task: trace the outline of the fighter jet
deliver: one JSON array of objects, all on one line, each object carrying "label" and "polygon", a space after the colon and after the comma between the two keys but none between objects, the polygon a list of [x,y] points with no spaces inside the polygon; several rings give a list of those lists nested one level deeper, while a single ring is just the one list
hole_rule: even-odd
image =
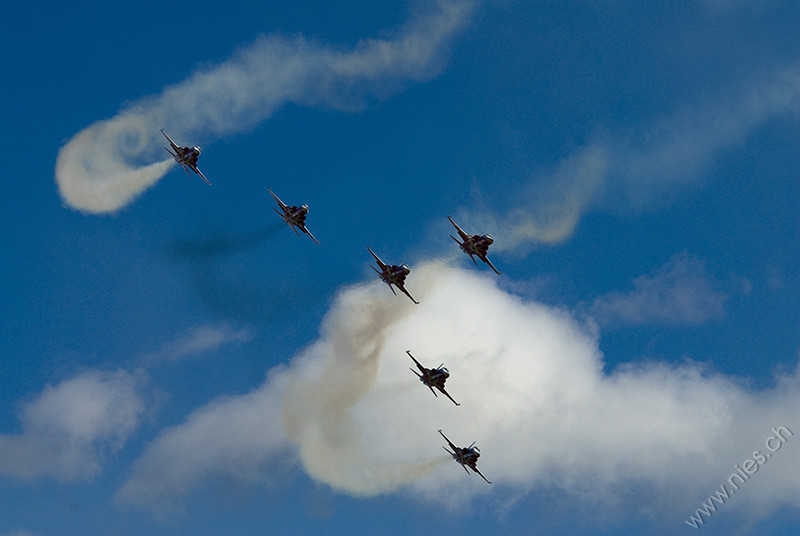
[{"label": "fighter jet", "polygon": [[274,198],[282,211],[279,211],[273,207],[273,210],[280,215],[283,219],[295,232],[299,236],[296,228],[309,235],[314,242],[320,244],[305,226],[305,221],[309,210],[308,205],[296,206],[289,206],[285,204],[268,188],[269,192]]},{"label": "fighter jet", "polygon": [[396,296],[396,293],[392,287],[393,284],[402,292],[410,298],[415,304],[419,303],[405,290],[404,285],[405,280],[410,271],[409,267],[404,264],[399,266],[395,265],[390,266],[382,262],[380,258],[367,246],[368,251],[372,254],[381,270],[377,270],[375,267],[371,266],[379,275],[382,281],[389,285],[390,289]]},{"label": "fighter jet", "polygon": [[443,447],[445,451],[453,457],[465,470],[468,474],[467,466],[468,467],[481,476],[487,483],[491,484],[493,482],[490,481],[477,469],[476,464],[481,452],[474,446],[475,442],[474,442],[468,447],[462,448],[456,447],[439,429],[439,433],[445,438],[453,452],[451,452],[445,447]]},{"label": "fighter jet", "polygon": [[492,238],[489,234],[477,235],[469,235],[462,230],[449,216],[448,218],[455,227],[463,242],[450,235],[459,245],[464,253],[469,255],[477,267],[474,255],[490,266],[499,276],[501,274],[487,258],[488,247],[494,242]]},{"label": "fighter jet", "polygon": [[438,397],[436,393],[433,389],[434,387],[450,399],[455,405],[460,406],[445,390],[445,383],[450,374],[448,370],[441,365],[434,369],[429,369],[422,366],[407,349],[407,353],[414,362],[422,374],[418,373],[413,369],[409,369],[418,376],[421,382],[428,386],[432,393]]},{"label": "fighter jet", "polygon": [[208,180],[198,168],[197,163],[200,153],[200,148],[196,146],[192,148],[188,147],[180,147],[165,133],[164,129],[161,129],[162,134],[167,138],[172,148],[172,150],[165,148],[170,155],[181,165],[189,175],[189,169],[202,177],[210,186],[211,184]]}]

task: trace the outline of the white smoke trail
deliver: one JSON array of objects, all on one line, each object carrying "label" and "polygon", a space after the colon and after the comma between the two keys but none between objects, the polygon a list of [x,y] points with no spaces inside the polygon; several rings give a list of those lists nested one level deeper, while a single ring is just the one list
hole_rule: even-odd
[{"label": "white smoke trail", "polygon": [[703,174],[722,153],[739,145],[754,131],[768,121],[800,111],[800,67],[795,65],[732,95],[716,96],[713,101],[680,110],[641,126],[634,136],[599,135],[565,159],[552,170],[533,177],[521,191],[516,192],[511,208],[500,214],[480,207],[458,215],[467,225],[490,231],[495,238],[494,251],[522,251],[537,244],[561,242],[572,234],[583,215],[593,209],[608,209],[626,212],[641,210],[679,190],[704,181]]},{"label": "white smoke trail", "polygon": [[313,477],[356,495],[373,495],[391,490],[415,480],[437,467],[442,462],[442,456],[407,457],[394,443],[372,442],[370,430],[359,426],[352,412],[375,385],[381,361],[391,350],[386,347],[387,327],[414,313],[414,303],[387,302],[384,292],[377,294],[374,287],[358,287],[350,289],[339,296],[338,305],[334,312],[326,317],[322,330],[324,338],[293,362],[284,399],[284,422],[288,436],[299,446],[299,452],[307,472]]},{"label": "white smoke trail", "polygon": [[[113,120],[98,122],[77,134],[59,153],[56,164],[56,178],[62,199],[74,208],[93,213],[110,212],[117,210],[134,199],[164,176],[172,164],[171,159],[138,167],[130,163],[130,158],[140,153],[144,149],[140,143],[130,149],[119,144],[121,135],[126,140],[134,130],[135,117],[124,115]],[[144,132],[138,132],[135,136],[143,136]]]},{"label": "white smoke trail", "polygon": [[[752,392],[735,379],[708,372],[702,365],[630,364],[606,374],[596,336],[580,326],[568,312],[518,298],[498,288],[494,278],[433,263],[414,267],[406,285],[421,302],[420,306],[378,284],[344,289],[323,322],[320,339],[278,370],[255,392],[210,403],[150,444],[120,494],[123,500],[150,505],[162,501],[166,489],[186,494],[185,474],[194,474],[193,487],[206,474],[222,469],[233,477],[250,481],[284,463],[278,458],[296,450],[306,471],[315,479],[352,495],[366,496],[406,489],[426,500],[454,506],[479,495],[504,490],[516,493],[555,488],[591,502],[617,500],[638,483],[652,495],[635,506],[657,509],[675,505],[680,513],[695,502],[680,499],[706,493],[763,442],[774,425],[799,430],[800,375],[778,377],[774,388]],[[799,504],[800,442],[789,441],[749,485],[748,506],[770,509],[782,504]],[[461,406],[433,395],[411,374],[407,348],[428,367],[444,362],[452,374],[446,388]],[[494,485],[489,486],[475,475],[468,475],[443,453],[439,428],[459,447],[475,441],[483,453],[478,465]],[[221,434],[216,420],[201,428],[196,425],[211,413],[235,423],[241,435]]]},{"label": "white smoke trail", "polygon": [[92,213],[114,212],[129,203],[160,179],[169,168],[169,161],[151,162],[163,153],[160,129],[164,127],[178,144],[245,130],[268,118],[276,109],[288,102],[310,105],[326,105],[342,109],[357,107],[368,93],[388,94],[407,80],[422,80],[433,76],[440,68],[448,42],[466,22],[472,7],[471,1],[439,0],[430,14],[412,19],[390,40],[366,39],[347,52],[322,47],[301,38],[290,40],[279,37],[263,37],[238,52],[228,61],[211,69],[199,72],[157,96],[140,99],[111,119],[96,122],[77,134],[60,150],[56,165],[56,178],[62,198],[73,208]]}]

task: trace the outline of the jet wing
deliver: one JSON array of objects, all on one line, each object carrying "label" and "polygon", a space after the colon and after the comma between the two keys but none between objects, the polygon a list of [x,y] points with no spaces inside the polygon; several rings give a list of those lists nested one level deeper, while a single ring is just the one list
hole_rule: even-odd
[{"label": "jet wing", "polygon": [[302,231],[310,236],[313,241],[317,244],[319,244],[319,243],[315,237],[312,234],[305,226],[306,225],[302,225],[301,228]]},{"label": "jet wing", "polygon": [[[166,137],[170,144],[173,150],[177,152],[179,148],[171,138],[165,133],[164,129],[161,129],[162,134]],[[177,155],[172,155],[175,156]]]},{"label": "jet wing", "polygon": [[369,248],[371,247],[367,247],[368,250],[372,255],[375,259],[379,266],[384,272],[388,266]]},{"label": "jet wing", "polygon": [[203,178],[203,179],[207,184],[211,185],[210,181],[206,178],[204,174],[201,172],[197,166],[190,166],[193,171]]},{"label": "jet wing", "polygon": [[443,433],[441,429],[438,431],[447,442],[450,447],[453,451],[454,453],[457,452],[457,448],[452,443]]},{"label": "jet wing", "polygon": [[404,287],[405,286],[401,284],[397,284],[398,289],[410,298],[415,304],[419,304],[419,302],[414,299],[410,294]]},{"label": "jet wing", "polygon": [[288,206],[281,201],[271,190],[272,189],[268,189],[269,192],[274,198],[284,212],[285,213]]},{"label": "jet wing", "polygon": [[498,271],[485,254],[481,257],[480,257],[482,261],[489,265],[494,272],[499,275],[502,273]]},{"label": "jet wing", "polygon": [[488,484],[492,484],[492,482],[487,479],[476,467],[472,467],[473,471],[480,475]]},{"label": "jet wing", "polygon": [[448,216],[449,221],[453,224],[462,240],[468,240],[468,236],[452,219],[452,218]]},{"label": "jet wing", "polygon": [[407,353],[411,358],[423,374],[428,373],[426,372],[430,369],[427,369],[424,367],[411,355],[410,350],[407,350]]},{"label": "jet wing", "polygon": [[455,401],[446,391],[444,388],[444,387],[437,386],[437,389],[453,402],[456,406],[460,406],[460,404]]}]

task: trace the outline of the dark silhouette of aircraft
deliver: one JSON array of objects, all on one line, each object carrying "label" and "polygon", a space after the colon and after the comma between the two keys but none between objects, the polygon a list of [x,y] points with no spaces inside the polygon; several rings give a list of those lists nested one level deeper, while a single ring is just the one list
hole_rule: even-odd
[{"label": "dark silhouette of aircraft", "polygon": [[200,153],[200,148],[196,146],[192,148],[188,147],[180,147],[161,129],[162,134],[168,139],[173,151],[169,149],[165,148],[170,155],[181,165],[188,174],[190,170],[202,177],[210,186],[211,184],[201,171],[198,169],[197,164]]},{"label": "dark silhouette of aircraft", "polygon": [[406,351],[421,372],[421,374],[416,372],[414,369],[409,369],[418,376],[421,382],[428,386],[432,393],[438,397],[437,393],[433,390],[434,386],[438,390],[458,406],[459,404],[445,391],[445,383],[450,374],[448,370],[441,365],[434,369],[428,369],[421,365],[411,354],[409,350]]},{"label": "dark silhouette of aircraft", "polygon": [[404,287],[405,280],[410,271],[409,267],[405,264],[399,265],[387,265],[367,246],[368,251],[372,254],[381,270],[376,269],[375,267],[371,266],[379,275],[382,281],[389,285],[390,289],[396,295],[392,285],[396,286],[399,290],[409,297],[415,304],[420,303],[416,301]]},{"label": "dark silhouette of aircraft", "polygon": [[448,451],[446,447],[443,447],[445,451],[453,457],[462,466],[468,474],[469,472],[467,468],[471,469],[482,477],[486,482],[490,484],[492,483],[477,469],[476,465],[477,461],[480,456],[480,451],[475,445],[475,441],[468,447],[462,448],[456,447],[439,429],[439,433],[445,438],[453,452]]},{"label": "dark silhouette of aircraft", "polygon": [[488,248],[493,243],[493,239],[489,234],[477,235],[469,235],[462,230],[449,216],[448,218],[455,227],[459,235],[463,242],[460,241],[451,235],[451,236],[459,245],[464,253],[469,255],[477,267],[474,256],[476,256],[485,263],[487,264],[499,275],[501,274],[487,258]]},{"label": "dark silhouette of aircraft", "polygon": [[308,234],[315,243],[320,244],[305,226],[305,221],[309,210],[308,205],[296,206],[289,206],[285,204],[268,188],[269,193],[273,196],[281,209],[281,212],[274,208],[272,209],[279,214],[288,225],[299,235],[296,228],[298,228],[306,234]]}]

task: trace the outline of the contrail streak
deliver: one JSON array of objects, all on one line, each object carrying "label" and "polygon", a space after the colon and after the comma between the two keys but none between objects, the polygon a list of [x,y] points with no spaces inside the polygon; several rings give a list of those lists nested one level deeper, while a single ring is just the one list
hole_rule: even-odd
[{"label": "contrail streak", "polygon": [[362,107],[364,96],[374,93],[384,95],[399,88],[404,81],[429,79],[440,70],[444,53],[450,40],[465,23],[472,9],[472,2],[440,0],[429,14],[411,19],[390,39],[369,39],[359,42],[350,52],[327,48],[300,38],[290,40],[278,36],[262,37],[249,46],[236,52],[229,60],[210,69],[197,72],[182,82],[167,88],[159,95],[140,99],[110,119],[96,122],[77,134],[60,150],[56,164],[56,180],[63,200],[71,207],[89,213],[113,212],[128,204],[165,175],[170,166],[170,160],[153,162],[162,153],[159,129],[164,128],[179,143],[200,141],[249,129],[271,116],[274,111],[287,102],[309,105],[325,105],[344,110]]},{"label": "contrail streak", "polygon": [[720,155],[742,143],[757,129],[775,118],[800,112],[800,65],[795,64],[726,96],[717,95],[713,101],[687,107],[639,126],[633,136],[599,135],[559,163],[555,168],[537,175],[524,187],[514,193],[514,200],[500,214],[481,206],[458,215],[468,225],[490,230],[496,240],[492,251],[524,251],[538,244],[559,243],[571,236],[584,214],[594,209],[631,211],[642,210],[668,196],[672,191],[689,188],[703,182],[705,173]]}]

